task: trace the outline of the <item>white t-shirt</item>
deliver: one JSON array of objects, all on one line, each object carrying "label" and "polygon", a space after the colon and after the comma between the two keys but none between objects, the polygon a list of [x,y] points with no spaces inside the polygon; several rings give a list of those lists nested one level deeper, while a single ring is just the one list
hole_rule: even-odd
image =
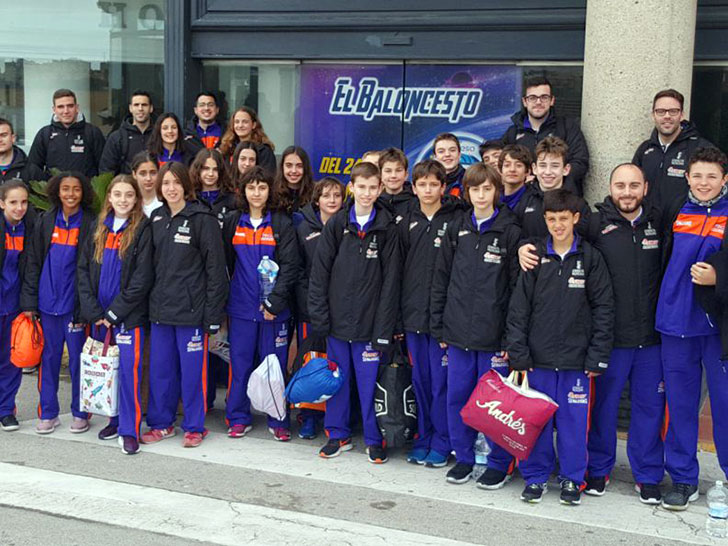
[{"label": "white t-shirt", "polygon": [[147,204],[143,204],[143,208],[144,214],[148,217],[150,217],[151,213],[158,207],[162,206],[162,202],[155,196],[152,202]]},{"label": "white t-shirt", "polygon": [[250,218],[250,222],[255,229],[256,229],[262,224],[263,218],[261,217],[262,218],[253,219],[255,218]]},{"label": "white t-shirt", "polygon": [[360,228],[363,228],[368,221],[369,221],[370,215],[371,214],[368,214],[360,216],[358,215],[355,217]]},{"label": "white t-shirt", "polygon": [[128,219],[122,218],[117,218],[115,215],[113,223],[113,232],[116,233],[118,232],[127,220]]}]

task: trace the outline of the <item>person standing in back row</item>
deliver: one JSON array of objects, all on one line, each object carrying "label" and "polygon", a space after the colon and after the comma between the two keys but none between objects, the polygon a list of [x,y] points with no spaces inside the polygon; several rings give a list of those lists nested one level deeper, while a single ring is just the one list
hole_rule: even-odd
[{"label": "person standing in back row", "polygon": [[153,116],[154,109],[151,96],[146,90],[136,90],[131,95],[128,108],[129,112],[122,122],[120,128],[109,135],[101,157],[99,169],[100,173],[111,172],[115,174],[132,174],[131,164],[133,159],[138,153],[146,151],[149,138],[152,131],[154,121]]}]

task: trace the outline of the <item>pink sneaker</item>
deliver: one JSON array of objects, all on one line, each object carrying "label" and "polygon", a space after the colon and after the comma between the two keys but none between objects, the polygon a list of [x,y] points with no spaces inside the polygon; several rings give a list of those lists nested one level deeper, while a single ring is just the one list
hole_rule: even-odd
[{"label": "pink sneaker", "polygon": [[90,427],[88,419],[77,418],[75,416],[69,430],[72,433],[77,434],[84,433],[88,431]]},{"label": "pink sneaker", "polygon": [[253,426],[249,424],[245,425],[246,424],[236,424],[229,427],[228,432],[228,438],[241,438],[245,436],[249,432],[253,429]]},{"label": "pink sneaker", "polygon": [[286,442],[291,440],[290,430],[286,428],[281,427],[273,428],[269,427],[269,431],[274,437],[276,441]]},{"label": "pink sneaker", "polygon": [[172,437],[176,435],[175,426],[170,427],[165,429],[151,429],[142,435],[141,442],[145,444],[152,444],[160,441],[167,438]]},{"label": "pink sneaker", "polygon": [[206,428],[202,433],[198,432],[185,432],[184,436],[183,445],[184,448],[190,448],[197,447],[201,444],[203,440],[208,434],[208,430]]},{"label": "pink sneaker", "polygon": [[57,417],[53,419],[41,419],[35,428],[35,432],[42,435],[46,434],[50,434],[54,432],[56,428],[61,424],[60,420]]}]

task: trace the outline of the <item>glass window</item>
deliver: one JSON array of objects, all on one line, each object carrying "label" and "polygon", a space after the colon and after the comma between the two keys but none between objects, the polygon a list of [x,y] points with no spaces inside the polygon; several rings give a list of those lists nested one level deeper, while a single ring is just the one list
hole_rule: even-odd
[{"label": "glass window", "polygon": [[158,112],[163,110],[164,10],[165,0],[127,0],[123,2],[99,2],[95,0],[36,0],[32,2],[11,2],[3,5],[4,31],[0,37],[0,116],[8,118],[14,124],[19,144],[28,150],[37,131],[51,120],[52,94],[56,89],[66,87],[74,90],[85,118],[107,133],[116,128],[128,111],[128,99],[132,90],[139,88],[149,91],[152,95]]},{"label": "glass window", "polygon": [[722,150],[728,150],[728,66],[694,66],[692,89],[690,120],[694,122],[700,134],[712,142]]}]

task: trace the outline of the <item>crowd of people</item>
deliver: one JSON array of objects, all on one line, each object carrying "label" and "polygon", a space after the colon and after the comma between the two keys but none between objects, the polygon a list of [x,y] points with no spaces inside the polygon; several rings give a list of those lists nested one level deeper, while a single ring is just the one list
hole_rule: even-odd
[{"label": "crowd of people", "polygon": [[[615,464],[620,393],[630,383],[631,415],[627,450],[639,501],[681,511],[698,498],[697,438],[703,368],[710,393],[716,451],[723,471],[728,471],[728,380],[723,363],[728,356],[728,253],[723,242],[728,213],[726,157],[683,118],[683,96],[673,89],[658,92],[651,107],[656,130],[637,150],[632,162],[614,166],[606,198],[592,211],[580,197],[589,160],[587,144],[576,121],[556,115],[551,83],[540,77],[526,82],[523,104],[503,138],[482,143],[482,162],[462,168],[458,137],[446,132],[433,139],[433,157],[411,166],[399,148],[366,152],[345,184],[330,176],[315,182],[307,151],[288,146],[278,159],[254,109],[238,108],[224,129],[214,92],[203,92],[195,99],[195,117],[186,129],[173,112],[154,117],[151,96],[141,91],[131,94],[128,119],[107,139],[80,115],[74,93],[61,89],[53,95],[53,122],[39,131],[27,157],[14,143],[12,123],[0,118],[0,206],[4,213],[0,237],[0,426],[16,431],[15,400],[22,373],[9,362],[11,321],[21,312],[41,322],[45,338],[39,373],[39,434],[51,434],[59,425],[58,381],[64,344],[68,350],[72,390],[72,434],[89,431],[89,415],[79,409],[79,356],[87,336],[103,341],[110,329],[120,350],[119,413],[97,434],[101,440],[119,439],[125,454],[176,435],[178,401],[183,401],[183,447],[198,447],[206,437],[205,417],[215,391],[207,384],[221,369],[229,374],[225,411],[229,438],[243,438],[254,423],[246,388],[251,372],[265,355],[276,354],[285,374],[293,332],[300,344],[311,335],[326,340],[327,357],[338,364],[345,385],[327,402],[323,420],[327,441],[318,454],[331,459],[352,448],[351,403],[358,404],[369,461],[379,465],[389,459],[373,408],[378,366],[402,343],[410,360],[418,411],[418,432],[405,458],[411,463],[437,468],[449,465],[446,482],[462,485],[473,477],[475,432],[459,414],[484,372],[527,371],[530,385],[560,404],[527,460],[517,461],[494,442],[477,486],[491,491],[506,486],[518,468],[526,483],[520,499],[534,504],[542,499],[557,461],[561,503],[579,505],[582,493],[603,496]],[[40,215],[28,205],[28,181],[47,177],[52,169],[59,169],[45,187],[52,208]],[[208,354],[208,339],[226,323],[232,360],[228,367]],[[102,171],[115,173],[97,218],[93,213],[90,177]],[[274,289],[261,302],[258,265],[266,255],[280,266]],[[150,342],[147,429],[142,433],[141,377],[145,337]],[[321,413],[309,410],[300,413],[299,437],[313,440],[319,432]],[[275,440],[291,440],[290,416],[266,422]],[[664,497],[660,487],[666,471],[673,482]]]}]

